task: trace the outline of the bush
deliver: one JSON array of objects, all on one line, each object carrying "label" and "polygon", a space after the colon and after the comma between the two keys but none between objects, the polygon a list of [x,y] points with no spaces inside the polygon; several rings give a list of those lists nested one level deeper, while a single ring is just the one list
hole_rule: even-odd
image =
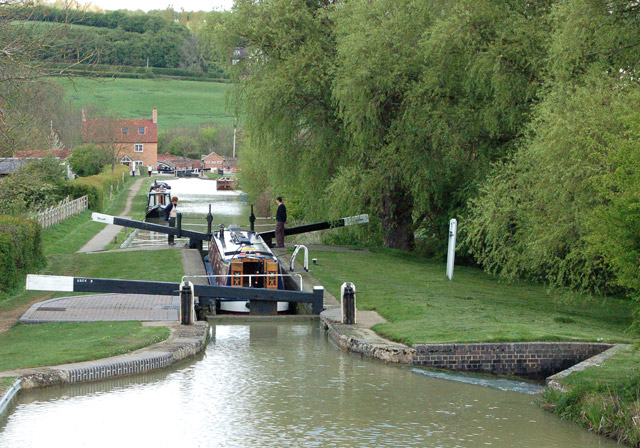
[{"label": "bush", "polygon": [[80,177],[91,176],[99,174],[105,166],[111,162],[111,156],[105,149],[95,144],[86,144],[74,148],[71,156],[69,159],[69,163],[74,172]]},{"label": "bush", "polygon": [[45,260],[43,255],[40,234],[40,227],[37,222],[18,217],[0,216],[0,291],[9,291],[17,287],[24,278],[27,272],[37,269],[45,265]]},{"label": "bush", "polygon": [[76,178],[72,183],[76,189],[86,189],[89,193],[89,209],[97,211],[102,211],[104,202],[105,192],[109,191],[112,185],[115,188],[122,183],[123,172],[125,181],[130,178],[128,176],[129,168],[123,165],[117,165],[112,173],[110,167],[105,167],[102,173],[92,176]]}]

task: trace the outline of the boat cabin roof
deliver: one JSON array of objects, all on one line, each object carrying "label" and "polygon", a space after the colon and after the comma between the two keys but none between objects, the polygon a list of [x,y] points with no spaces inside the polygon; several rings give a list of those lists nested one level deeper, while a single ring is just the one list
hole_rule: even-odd
[{"label": "boat cabin roof", "polygon": [[220,231],[215,231],[212,239],[215,244],[215,249],[222,255],[222,259],[229,261],[236,258],[243,258],[247,256],[254,258],[261,258],[276,259],[270,248],[258,234],[254,232],[240,229],[236,227],[230,227],[224,230],[224,239],[220,239]]}]

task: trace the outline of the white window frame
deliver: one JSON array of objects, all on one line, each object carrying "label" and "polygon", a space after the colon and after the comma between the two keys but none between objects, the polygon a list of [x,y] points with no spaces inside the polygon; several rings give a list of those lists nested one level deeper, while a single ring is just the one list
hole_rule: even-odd
[{"label": "white window frame", "polygon": [[134,144],[134,152],[138,153],[142,153],[144,151],[143,146],[143,144]]}]

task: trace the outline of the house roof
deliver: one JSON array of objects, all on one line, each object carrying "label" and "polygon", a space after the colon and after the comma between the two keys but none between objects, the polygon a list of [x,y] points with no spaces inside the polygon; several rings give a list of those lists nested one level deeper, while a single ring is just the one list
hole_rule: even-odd
[{"label": "house roof", "polygon": [[201,160],[204,160],[212,156],[214,156],[224,160],[226,160],[225,157],[221,156],[214,152],[211,153],[205,156],[202,156]]},{"label": "house roof", "polygon": [[35,149],[31,150],[16,151],[14,155],[15,158],[24,159],[32,158],[33,159],[41,159],[50,156],[56,157],[58,159],[63,160],[71,155],[71,151],[67,149],[53,150],[40,150]]},{"label": "house roof", "polygon": [[[101,143],[157,143],[158,139],[157,124],[154,124],[152,119],[102,119],[91,119],[87,120],[82,123],[82,138],[84,142]],[[144,134],[139,133],[140,128],[144,128]]]}]

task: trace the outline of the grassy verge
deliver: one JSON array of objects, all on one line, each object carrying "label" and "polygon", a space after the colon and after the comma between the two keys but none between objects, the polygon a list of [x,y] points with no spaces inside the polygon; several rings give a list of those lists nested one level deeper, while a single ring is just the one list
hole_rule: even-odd
[{"label": "grassy verge", "polygon": [[15,377],[1,377],[0,380],[0,397],[4,395],[11,386],[13,385],[17,378]]},{"label": "grassy verge", "polygon": [[[72,323],[45,325],[16,325],[6,332],[0,334],[0,370],[10,370],[18,368],[57,364],[100,358],[130,351],[166,338],[169,333],[165,327],[144,327],[138,322],[111,322],[107,323]],[[43,250],[47,260],[47,267],[40,272],[52,275],[59,275],[144,280],[179,281],[183,273],[180,251],[170,250],[147,252],[133,252],[78,254],[77,250],[102,229],[103,225],[90,221],[91,212],[87,211],[62,223],[42,231]],[[73,294],[22,290],[0,297],[0,312],[9,312],[34,302]],[[110,213],[118,214],[124,206],[129,190],[123,189],[108,209]]]},{"label": "grassy verge", "polygon": [[575,302],[560,301],[542,286],[527,283],[503,284],[475,268],[456,267],[453,281],[449,281],[445,274],[445,265],[404,252],[388,250],[372,250],[371,252],[357,251],[344,252],[330,251],[315,251],[313,255],[320,262],[311,273],[338,298],[341,284],[347,280],[356,284],[358,309],[375,310],[389,322],[374,327],[375,331],[392,340],[408,344],[425,343],[528,341],[614,341],[629,342],[634,338],[625,331],[630,326],[632,305],[628,302],[612,299]]},{"label": "grassy verge", "polygon": [[[11,331],[0,334],[0,371],[85,361],[119,355],[166,339],[170,333],[168,327],[143,327],[137,322],[107,322],[71,323],[53,323],[33,325],[16,325]],[[51,337],[54,335],[64,335],[64,337]]]},{"label": "grassy verge", "polygon": [[568,391],[563,393],[547,388],[542,397],[543,406],[565,419],[575,422],[599,434],[615,438],[619,441],[635,447],[640,446],[640,349],[635,347],[617,354],[601,365],[589,367],[583,371],[573,373],[560,382]]}]

